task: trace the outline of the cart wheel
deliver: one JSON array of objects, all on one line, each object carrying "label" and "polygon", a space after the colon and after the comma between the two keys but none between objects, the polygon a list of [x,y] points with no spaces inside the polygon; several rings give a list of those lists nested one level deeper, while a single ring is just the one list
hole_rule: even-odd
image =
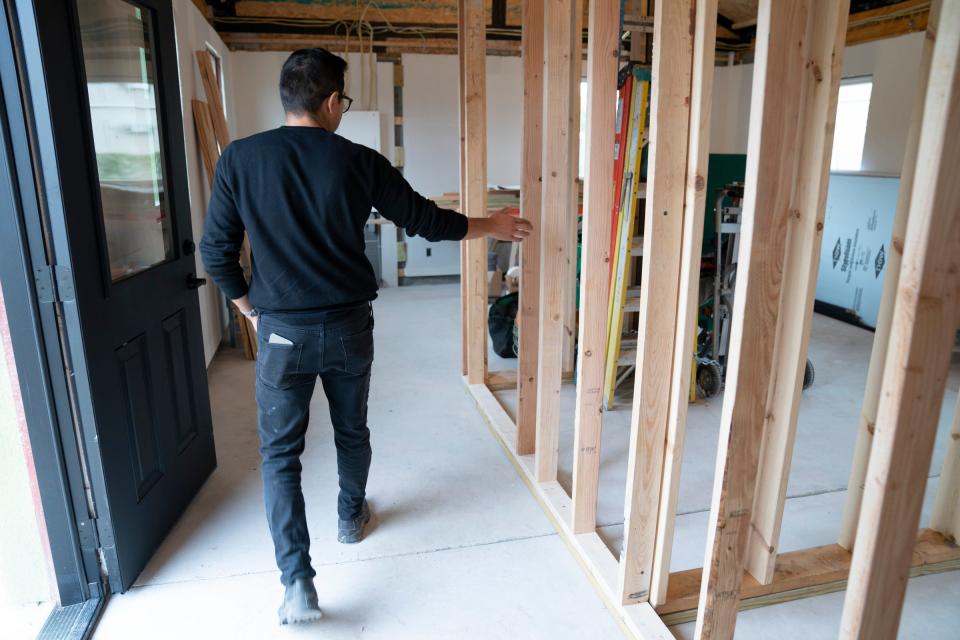
[{"label": "cart wheel", "polygon": [[722,374],[721,369],[718,363],[711,361],[700,363],[698,361],[696,378],[697,394],[704,399],[716,396],[720,392],[722,385]]},{"label": "cart wheel", "polygon": [[813,384],[815,377],[815,372],[814,367],[811,360],[807,359],[804,374],[803,385],[802,387],[804,391],[809,388]]}]

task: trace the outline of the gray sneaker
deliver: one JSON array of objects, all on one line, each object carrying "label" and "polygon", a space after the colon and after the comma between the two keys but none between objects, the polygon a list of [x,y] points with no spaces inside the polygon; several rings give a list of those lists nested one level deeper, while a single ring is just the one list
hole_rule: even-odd
[{"label": "gray sneaker", "polygon": [[362,506],[360,515],[355,518],[347,520],[338,519],[338,542],[346,544],[351,544],[360,542],[363,538],[364,529],[370,519],[370,512],[367,501],[365,499]]},{"label": "gray sneaker", "polygon": [[286,588],[283,604],[278,611],[280,625],[315,621],[322,618],[322,612],[319,606],[317,593],[311,578],[299,578]]}]

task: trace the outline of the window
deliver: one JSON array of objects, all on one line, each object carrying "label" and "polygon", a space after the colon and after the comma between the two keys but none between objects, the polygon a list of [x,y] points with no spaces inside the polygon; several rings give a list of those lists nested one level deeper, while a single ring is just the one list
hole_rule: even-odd
[{"label": "window", "polygon": [[860,171],[862,164],[862,159],[869,108],[872,90],[872,77],[860,77],[842,80],[839,91],[833,149],[832,148],[831,170],[838,171]]}]

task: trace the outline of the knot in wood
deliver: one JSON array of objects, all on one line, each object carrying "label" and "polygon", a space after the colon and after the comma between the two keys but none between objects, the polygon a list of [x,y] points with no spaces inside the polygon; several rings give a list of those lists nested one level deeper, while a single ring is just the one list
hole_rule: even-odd
[{"label": "knot in wood", "polygon": [[817,82],[822,82],[823,78],[822,72],[819,66],[815,62],[812,69],[814,77]]},{"label": "knot in wood", "polygon": [[590,350],[586,350],[584,353],[585,356],[588,357],[592,356],[592,351]]},{"label": "knot in wood", "polygon": [[702,175],[697,175],[694,183],[694,187],[696,191],[702,191],[705,187],[705,181]]}]

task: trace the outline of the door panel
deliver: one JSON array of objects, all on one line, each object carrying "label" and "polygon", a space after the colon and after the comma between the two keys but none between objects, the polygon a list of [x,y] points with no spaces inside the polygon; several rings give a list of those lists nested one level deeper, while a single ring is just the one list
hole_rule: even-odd
[{"label": "door panel", "polygon": [[34,11],[37,62],[27,57],[26,64],[40,65],[45,92],[33,95],[38,138],[49,137],[51,144],[40,147],[41,169],[51,187],[47,191],[52,256],[72,270],[75,300],[63,301],[66,349],[74,369],[76,416],[83,437],[97,512],[97,529],[107,562],[112,591],[123,591],[131,585],[216,464],[197,293],[188,283],[196,270],[191,230],[172,11],[168,0],[14,0]]},{"label": "door panel", "polygon": [[121,390],[120,401],[125,409],[124,424],[130,452],[130,465],[133,471],[132,479],[138,503],[163,475],[159,445],[159,437],[151,393],[150,377],[145,335],[141,335],[116,350],[117,358],[121,373]]},{"label": "door panel", "polygon": [[170,393],[170,401],[173,408],[173,420],[175,427],[177,454],[181,453],[197,434],[196,408],[193,390],[193,379],[190,363],[189,345],[186,339],[184,323],[185,314],[182,310],[163,321],[162,325],[168,370],[171,376]]}]

